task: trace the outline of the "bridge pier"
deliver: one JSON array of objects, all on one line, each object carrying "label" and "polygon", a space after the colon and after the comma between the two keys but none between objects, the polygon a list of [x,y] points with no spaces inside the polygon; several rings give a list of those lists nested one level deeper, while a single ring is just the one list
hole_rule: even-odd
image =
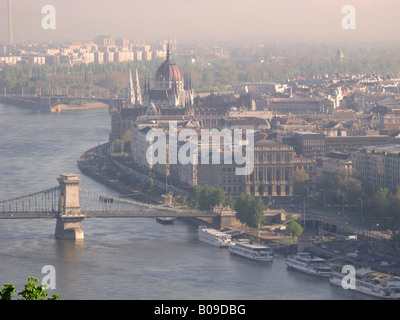
[{"label": "bridge pier", "polygon": [[55,238],[66,240],[84,240],[84,234],[82,226],[82,221],[85,216],[80,212],[79,193],[79,180],[77,175],[73,174],[60,174],[60,178],[57,179],[60,185],[59,208],[59,214],[57,218],[55,233]]},{"label": "bridge pier", "polygon": [[55,233],[55,237],[58,239],[67,240],[83,240],[84,238],[84,232],[82,226],[82,222],[83,218],[76,218],[78,219],[72,218],[57,218]]}]

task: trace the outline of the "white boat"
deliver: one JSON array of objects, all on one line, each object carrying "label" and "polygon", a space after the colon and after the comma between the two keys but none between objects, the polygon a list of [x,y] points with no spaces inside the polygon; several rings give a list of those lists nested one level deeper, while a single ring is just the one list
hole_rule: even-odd
[{"label": "white boat", "polygon": [[231,243],[229,247],[231,253],[253,260],[260,261],[272,261],[274,257],[273,251],[270,247],[257,243],[250,242],[248,239],[241,239]]},{"label": "white boat", "polygon": [[[353,285],[352,287],[351,273],[342,273],[342,266],[333,266],[331,275],[329,279],[330,283],[336,285],[340,286],[344,289],[348,288],[364,294],[384,299],[400,299],[400,277],[390,275],[374,271],[370,269],[363,268],[355,269],[355,282],[353,279]],[[346,284],[345,288],[343,284],[344,280]]]},{"label": "white boat", "polygon": [[198,240],[208,244],[219,247],[228,247],[231,242],[231,236],[228,234],[222,232],[215,229],[209,228],[202,226],[200,226],[198,230]]},{"label": "white boat", "polygon": [[175,219],[174,217],[158,217],[157,216],[156,221],[162,224],[173,224]]},{"label": "white boat", "polygon": [[301,252],[287,257],[286,262],[287,265],[292,268],[312,275],[323,277],[329,277],[331,271],[331,267],[327,264],[326,260],[318,257],[314,257],[310,254],[305,252]]}]

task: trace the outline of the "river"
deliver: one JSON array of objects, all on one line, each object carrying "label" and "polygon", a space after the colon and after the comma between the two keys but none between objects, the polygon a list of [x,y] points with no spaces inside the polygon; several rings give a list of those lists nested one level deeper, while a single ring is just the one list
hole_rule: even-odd
[{"label": "river", "polygon": [[[273,263],[259,263],[230,255],[228,249],[219,249],[198,242],[196,228],[179,220],[172,225],[161,225],[152,218],[90,218],[83,221],[85,240],[78,242],[57,240],[54,236],[55,219],[0,220],[0,285],[11,283],[16,286],[17,292],[21,291],[29,276],[43,279],[42,267],[48,265],[55,266],[56,288],[47,290],[51,294],[58,294],[63,299],[79,300],[116,299],[169,299],[181,299],[208,300],[212,299],[253,300],[310,300],[365,299],[363,295],[330,285],[328,280],[318,278],[287,269],[284,256],[276,253]],[[0,104],[0,201],[38,191],[58,185],[57,178],[60,173],[68,172],[77,173],[82,180],[81,185],[86,188],[115,195],[119,194],[81,174],[77,166],[77,159],[85,151],[108,140],[110,129],[110,116],[107,110],[73,111],[61,114],[38,113],[25,109]]]}]

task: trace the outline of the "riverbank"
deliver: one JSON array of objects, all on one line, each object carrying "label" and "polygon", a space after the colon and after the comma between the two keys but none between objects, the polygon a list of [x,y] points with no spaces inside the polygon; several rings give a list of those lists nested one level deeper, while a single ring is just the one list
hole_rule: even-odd
[{"label": "riverbank", "polygon": [[[125,196],[140,201],[153,204],[160,204],[164,202],[162,195],[165,193],[165,183],[152,178],[152,190],[146,192],[142,191],[149,185],[150,178],[145,175],[125,166],[118,161],[114,160],[109,153],[109,143],[105,143],[89,150],[82,154],[78,160],[78,166],[81,172],[98,182],[108,187],[121,193]],[[257,241],[267,245],[286,248],[291,241],[288,237],[282,234],[278,235],[267,228],[261,228],[258,234],[253,231],[248,230],[240,233],[237,237],[245,237],[251,239],[251,241]],[[203,224],[212,225],[212,220],[206,218],[202,219],[198,218],[181,218],[186,222],[196,226]],[[178,194],[186,191],[170,186],[168,188],[174,188]],[[296,246],[296,241],[290,246]]]},{"label": "riverbank", "polygon": [[142,202],[153,204],[158,204],[162,203],[162,197],[154,194],[155,193],[143,193],[144,181],[130,179],[121,172],[118,172],[116,168],[111,169],[109,159],[103,157],[103,155],[109,147],[109,143],[105,143],[89,150],[83,153],[78,160],[78,166],[81,172],[98,182],[126,196]]},{"label": "riverbank", "polygon": [[[127,197],[143,202],[154,204],[160,204],[165,202],[162,196],[165,192],[165,183],[149,177],[142,173],[136,171],[123,164],[127,161],[118,161],[109,154],[109,144],[106,143],[93,148],[82,154],[78,161],[78,165],[81,172],[97,181],[122,194]],[[273,247],[283,253],[292,252],[299,250],[303,250],[307,251],[317,249],[320,254],[325,254],[330,257],[338,257],[332,250],[322,250],[316,246],[321,245],[320,237],[323,244],[331,244],[331,241],[326,236],[317,237],[310,235],[298,243],[297,238],[293,238],[287,235],[283,232],[276,232],[276,226],[262,226],[259,230],[241,230],[233,238],[247,238],[254,242],[258,242]],[[375,248],[370,248],[366,254],[366,258],[375,257],[382,254],[382,258],[392,261],[397,261],[392,256],[383,253],[388,250],[378,249],[379,253],[371,251]],[[212,219],[188,218],[182,218],[182,220],[190,224],[197,226],[204,224],[212,226]],[[341,252],[344,258],[349,259],[345,254],[354,252],[356,248],[348,249],[346,252]],[[336,235],[331,238],[336,239],[340,235]],[[148,186],[150,181],[152,181],[151,187]],[[183,191],[176,188],[178,192]],[[378,269],[381,266],[374,266]],[[386,245],[384,249],[388,249]],[[339,251],[343,251],[342,247]]]},{"label": "riverbank", "polygon": [[89,110],[108,109],[109,107],[108,105],[101,103],[93,102],[95,103],[87,103],[80,105],[70,105],[60,104],[53,107],[52,106],[51,112],[56,113],[61,113],[71,111]]}]

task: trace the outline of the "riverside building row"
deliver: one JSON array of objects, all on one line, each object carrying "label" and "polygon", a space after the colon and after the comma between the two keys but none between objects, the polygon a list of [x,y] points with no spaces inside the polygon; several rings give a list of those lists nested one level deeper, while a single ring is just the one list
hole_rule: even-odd
[{"label": "riverside building row", "polygon": [[[224,149],[223,140],[219,146],[220,164],[213,163],[212,154],[215,150],[211,142],[206,145],[207,149],[201,143],[201,131],[199,123],[189,117],[179,119],[178,134],[183,129],[192,128],[199,134],[199,143],[195,145],[198,149],[198,159],[192,159],[191,163],[185,164],[180,163],[170,164],[168,154],[166,164],[150,163],[145,154],[152,144],[146,137],[148,132],[153,128],[162,129],[168,136],[168,123],[171,117],[154,119],[152,124],[147,123],[147,117],[139,117],[137,121],[131,124],[131,155],[135,164],[142,169],[162,177],[168,176],[181,187],[189,187],[199,185],[208,185],[223,189],[226,194],[236,196],[244,193],[262,197],[279,196],[293,196],[293,175],[296,170],[305,170],[315,183],[316,175],[316,169],[315,160],[310,158],[297,156],[292,146],[281,144],[271,140],[263,140],[255,141],[253,150],[246,150],[246,152],[254,152],[254,169],[250,175],[238,175],[236,170],[244,166],[234,163],[227,163],[224,159]],[[200,155],[203,151],[210,154],[209,163],[202,163]],[[178,148],[182,147],[187,142],[179,142]],[[169,150],[169,141],[166,140],[167,145],[166,149]]]}]

